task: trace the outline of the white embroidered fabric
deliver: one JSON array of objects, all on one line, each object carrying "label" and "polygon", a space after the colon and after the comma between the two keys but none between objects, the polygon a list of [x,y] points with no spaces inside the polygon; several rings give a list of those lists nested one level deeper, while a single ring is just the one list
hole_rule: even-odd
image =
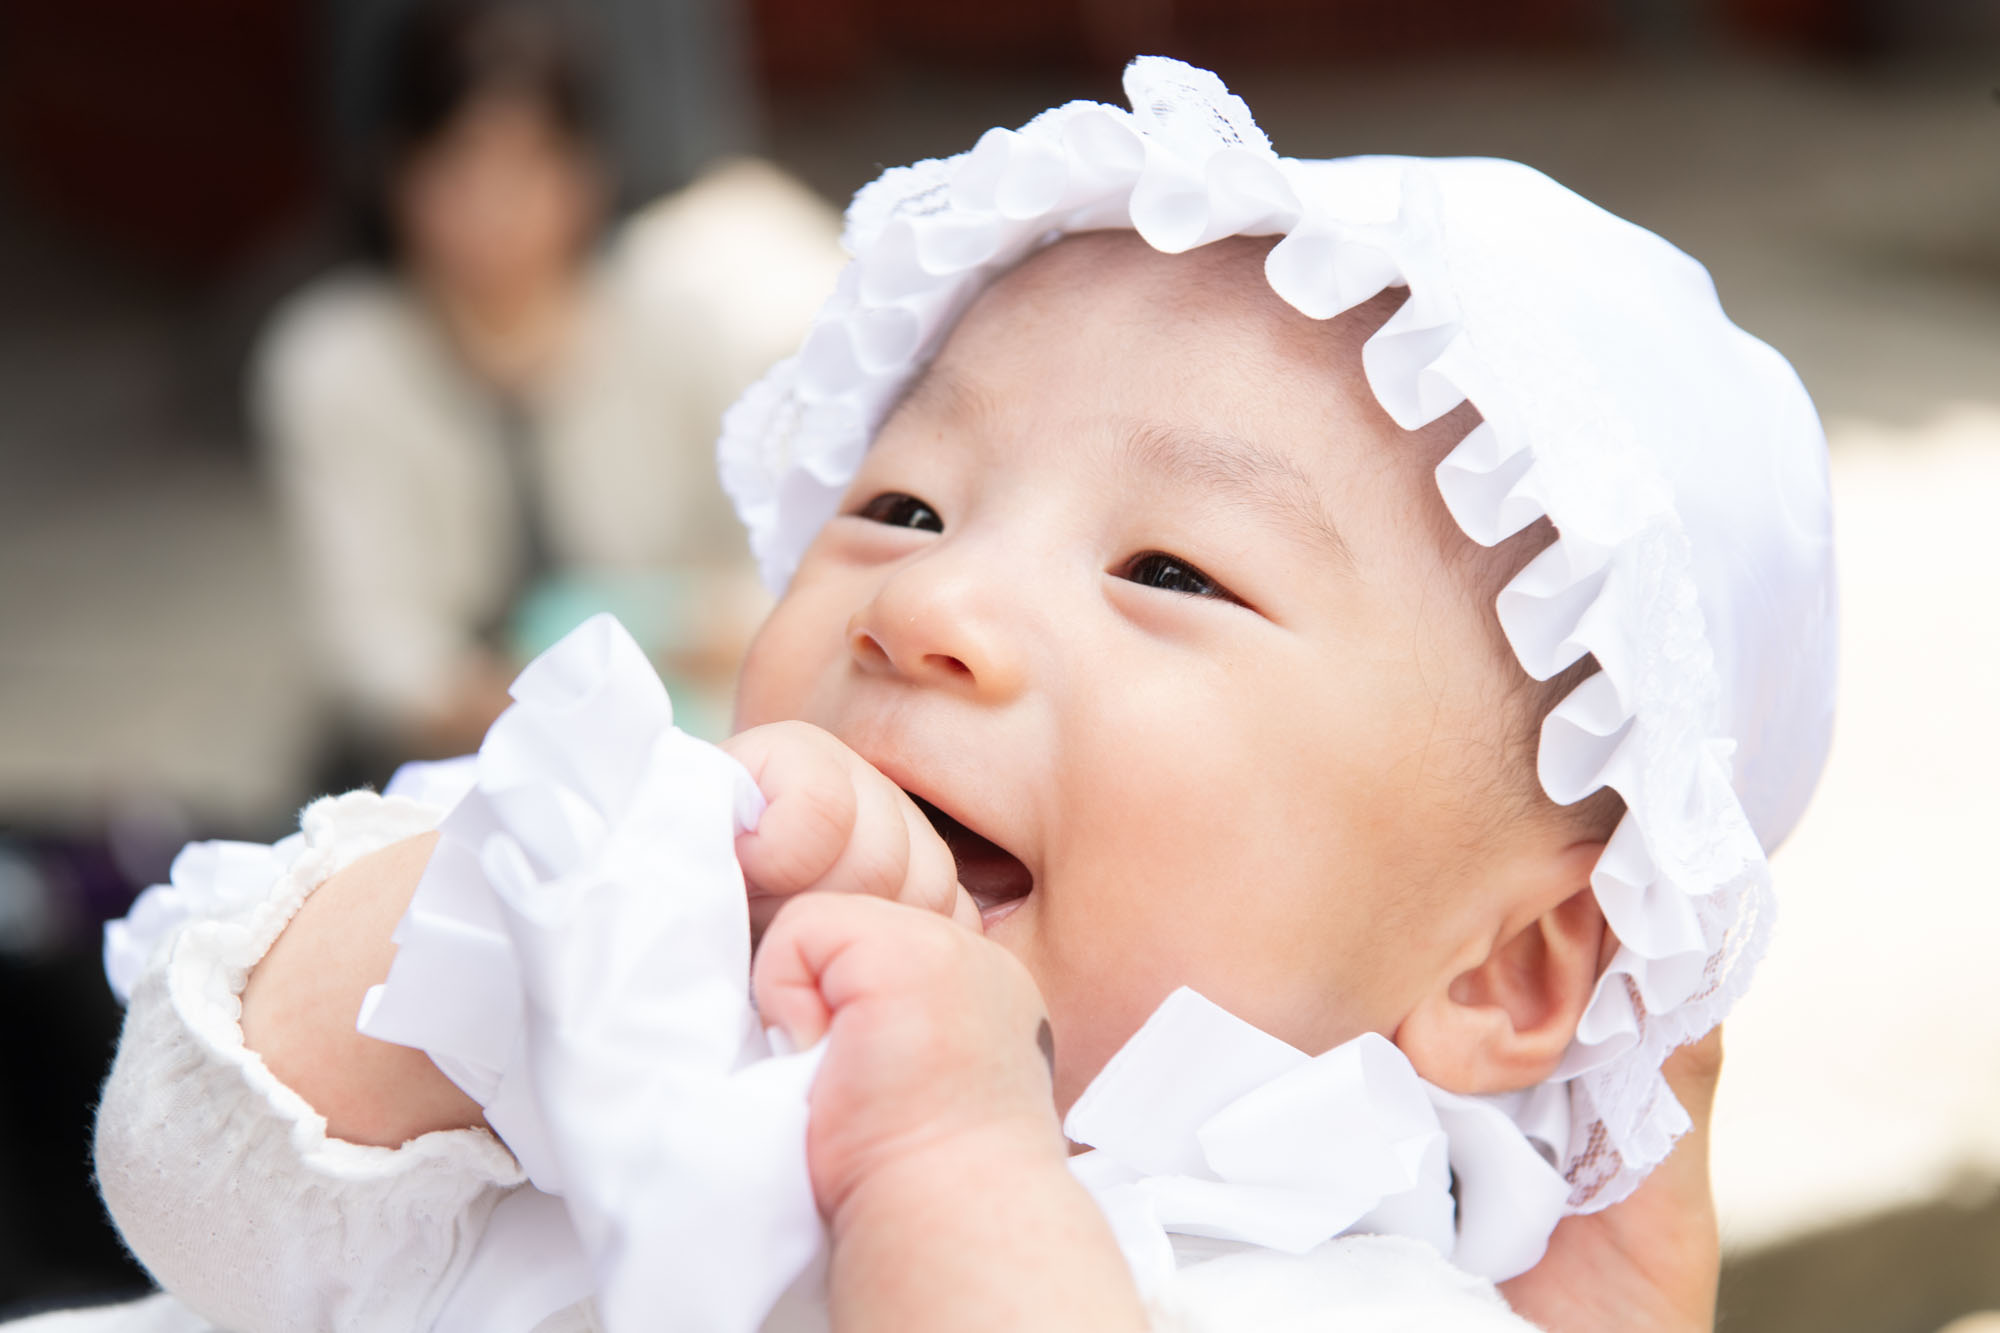
[{"label": "white embroidered fabric", "polygon": [[[780,591],[839,499],[882,419],[979,292],[999,274],[1066,232],[1129,227],[1160,251],[1180,252],[1232,234],[1279,236],[1264,269],[1275,293],[1308,316],[1328,319],[1394,285],[1409,297],[1363,348],[1368,383],[1391,418],[1413,430],[1469,399],[1483,419],[1437,468],[1438,487],[1468,537],[1490,545],[1547,516],[1559,538],[1502,591],[1495,610],[1524,670],[1541,680],[1592,654],[1601,668],[1555,708],[1540,733],[1539,776],[1550,797],[1567,804],[1609,785],[1628,806],[1591,879],[1618,946],[1552,1084],[1567,1101],[1568,1139],[1555,1145],[1571,1211],[1594,1211],[1627,1196],[1689,1124],[1658,1071],[1667,1053],[1719,1023],[1764,951],[1773,908],[1766,854],[1794,826],[1818,777],[1830,736],[1835,621],[1824,439],[1809,400],[1785,360],[1726,320],[1704,269],[1673,247],[1514,162],[1380,158],[1303,161],[1276,156],[1244,105],[1211,74],[1167,59],[1139,58],[1124,76],[1132,110],[1079,101],[1047,111],[1018,130],[991,129],[964,155],[890,170],[854,198],[844,239],[853,258],[800,350],[751,388],[725,418],[719,465],[769,586]],[[1488,1100],[1517,1122],[1542,1095]]]}]

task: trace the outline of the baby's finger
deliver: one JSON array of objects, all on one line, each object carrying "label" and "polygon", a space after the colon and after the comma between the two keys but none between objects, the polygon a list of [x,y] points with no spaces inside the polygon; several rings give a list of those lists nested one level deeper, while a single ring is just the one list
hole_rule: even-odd
[{"label": "baby's finger", "polygon": [[765,1025],[778,1027],[798,1050],[817,1042],[828,1030],[839,995],[827,995],[824,977],[846,950],[865,938],[870,928],[883,920],[873,910],[887,905],[859,896],[809,894],[786,900],[773,918],[752,963],[752,991],[758,1012]]},{"label": "baby's finger", "polygon": [[[753,993],[758,1015],[766,1028],[778,1028],[796,1050],[803,1050],[820,1040],[831,1024],[832,1012],[819,990],[819,942],[798,927],[803,923],[796,913],[777,911],[756,952],[752,973]],[[806,899],[790,899],[779,906],[794,906]]]},{"label": "baby's finger", "polygon": [[978,909],[957,879],[956,862],[947,844],[912,801],[905,796],[900,803],[908,831],[909,846],[908,867],[904,882],[896,896],[902,902],[950,917],[959,924],[975,930],[981,929]]},{"label": "baby's finger", "polygon": [[859,801],[848,766],[833,748],[781,735],[778,726],[741,733],[725,746],[749,771],[768,802],[757,828],[736,838],[737,856],[753,895],[790,896],[817,884],[844,856],[856,825]]},{"label": "baby's finger", "polygon": [[909,799],[895,786],[854,759],[848,771],[856,802],[853,826],[847,842],[837,859],[811,887],[819,890],[890,899],[899,898],[911,868],[913,834],[903,813]]}]

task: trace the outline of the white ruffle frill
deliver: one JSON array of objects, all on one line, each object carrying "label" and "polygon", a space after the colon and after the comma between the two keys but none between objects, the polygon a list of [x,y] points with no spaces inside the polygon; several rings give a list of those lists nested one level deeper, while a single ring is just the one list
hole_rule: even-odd
[{"label": "white ruffle frill", "polygon": [[1065,1134],[1092,1149],[1071,1163],[1109,1218],[1143,1291],[1161,1291],[1178,1264],[1173,1237],[1198,1237],[1301,1256],[1347,1233],[1394,1235],[1422,1241],[1464,1271],[1486,1278],[1510,1277],[1534,1265],[1563,1209],[1568,1188],[1550,1161],[1567,1132],[1567,1111],[1558,1098],[1543,1098],[1553,1138],[1530,1138],[1487,1101],[1450,1094],[1423,1081],[1392,1042],[1371,1032],[1312,1058],[1183,988],[1170,995],[1084,1091],[1065,1119]]},{"label": "white ruffle frill", "polygon": [[[1824,442],[1810,402],[1784,359],[1728,322],[1701,267],[1673,247],[1514,162],[1383,158],[1306,161],[1277,157],[1243,105],[1212,74],[1161,58],[1139,58],[1125,72],[1131,110],[1080,101],[1047,111],[1018,130],[992,129],[963,155],[890,170],[855,196],[844,240],[853,258],[798,354],[779,364],[726,415],[718,462],[769,586],[780,591],[842,494],[883,417],[988,282],[1064,232],[1129,227],[1160,251],[1179,252],[1234,234],[1280,236],[1264,266],[1275,293],[1308,316],[1328,319],[1393,286],[1409,298],[1367,342],[1362,359],[1373,393],[1399,426],[1415,430],[1469,399],[1483,417],[1436,471],[1448,509],[1471,539],[1492,545],[1546,516],[1560,536],[1500,594],[1496,612],[1525,671],[1541,680],[1590,655],[1601,669],[1555,708],[1540,734],[1539,777],[1553,800],[1569,804],[1609,785],[1628,806],[1591,880],[1618,945],[1553,1083],[1567,1099],[1568,1140],[1555,1145],[1572,1211],[1593,1211],[1626,1196],[1689,1123],[1659,1073],[1667,1053],[1713,1028],[1743,989],[1765,944],[1773,907],[1766,856],[1799,818],[1830,740],[1834,619]],[[1536,1095],[1489,1102],[1512,1117],[1549,1102]]]},{"label": "white ruffle frill", "polygon": [[470,789],[439,825],[440,840],[395,937],[399,949],[387,982],[370,993],[359,1026],[369,1036],[421,1048],[486,1111],[487,1121],[519,1158],[533,1186],[493,1217],[472,1272],[437,1329],[508,1333],[590,1293],[610,1333],[649,1326],[667,1308],[682,1326],[741,1333],[756,1329],[823,1243],[805,1164],[806,1095],[819,1053],[774,1056],[751,1004],[749,923],[733,839],[761,815],[762,798],[745,769],[719,750],[674,729],[667,695],[640,648],[610,616],[596,616],[536,660],[511,687],[515,702],[485,738]]}]

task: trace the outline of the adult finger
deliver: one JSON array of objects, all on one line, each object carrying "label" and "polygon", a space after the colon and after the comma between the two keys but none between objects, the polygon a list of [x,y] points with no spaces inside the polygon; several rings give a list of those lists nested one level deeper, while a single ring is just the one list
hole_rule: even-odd
[{"label": "adult finger", "polygon": [[1697,1131],[1706,1130],[1711,1116],[1723,1059],[1723,1032],[1720,1025],[1702,1039],[1677,1049],[1662,1064],[1662,1072],[1673,1092],[1694,1121]]}]

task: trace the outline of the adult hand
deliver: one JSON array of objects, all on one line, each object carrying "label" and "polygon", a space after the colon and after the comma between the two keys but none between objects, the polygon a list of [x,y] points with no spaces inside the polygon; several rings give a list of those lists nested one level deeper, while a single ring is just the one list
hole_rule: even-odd
[{"label": "adult hand", "polygon": [[1720,1028],[1672,1055],[1662,1069],[1670,1086],[1694,1123],[1665,1162],[1627,1199],[1598,1213],[1569,1217],[1556,1227],[1543,1260],[1526,1273],[1499,1285],[1516,1312],[1552,1333],[1711,1333],[1720,1265],[1719,1234],[1708,1168],[1708,1136],[1722,1057]]}]

